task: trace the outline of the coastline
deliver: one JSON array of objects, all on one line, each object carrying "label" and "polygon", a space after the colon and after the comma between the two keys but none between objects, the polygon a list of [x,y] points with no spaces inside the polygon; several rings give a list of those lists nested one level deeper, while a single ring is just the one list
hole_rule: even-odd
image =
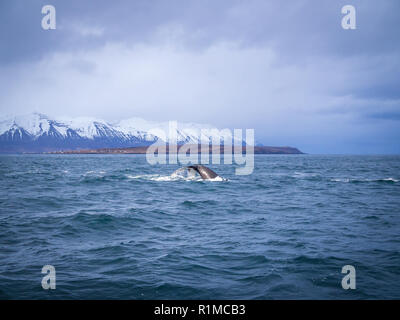
[{"label": "coastline", "polygon": [[[146,154],[149,147],[147,146],[141,146],[143,147],[120,148],[111,148],[89,149],[71,150],[67,150],[48,152],[43,153],[45,154]],[[254,154],[305,154],[297,148],[291,147],[282,147],[260,146],[254,146]],[[163,153],[170,154],[177,153],[176,150],[180,150],[183,146],[174,146],[174,148],[170,148],[169,146],[159,146],[156,153],[165,154]],[[193,154],[197,154],[202,153],[202,148],[206,150],[207,146],[201,145],[185,145],[185,148],[191,148],[190,151]],[[224,146],[213,146],[210,148],[209,146],[209,153],[217,153],[224,154]],[[242,153],[246,153],[246,147],[242,145]]]}]

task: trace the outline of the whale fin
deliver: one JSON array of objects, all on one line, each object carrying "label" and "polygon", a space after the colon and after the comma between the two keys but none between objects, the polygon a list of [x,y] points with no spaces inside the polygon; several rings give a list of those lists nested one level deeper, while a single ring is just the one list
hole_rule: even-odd
[{"label": "whale fin", "polygon": [[214,172],[214,171],[202,165],[191,165],[193,166],[188,166],[187,168],[195,170],[197,172],[198,172],[202,179],[206,180],[209,179],[213,179],[220,176]]}]

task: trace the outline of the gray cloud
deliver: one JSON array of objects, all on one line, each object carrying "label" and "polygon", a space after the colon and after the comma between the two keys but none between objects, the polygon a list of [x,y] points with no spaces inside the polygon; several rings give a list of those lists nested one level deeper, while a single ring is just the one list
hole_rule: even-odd
[{"label": "gray cloud", "polygon": [[[394,0],[381,3],[369,0],[333,1],[294,0],[290,1],[144,1],[5,1],[0,2],[0,18],[4,27],[0,29],[0,39],[4,45],[0,47],[0,85],[4,93],[0,97],[0,109],[3,113],[39,111],[53,115],[88,116],[102,117],[110,120],[136,116],[157,120],[177,119],[181,121],[208,122],[218,126],[256,128],[256,139],[268,144],[291,144],[312,152],[347,152],[351,149],[363,152],[398,152],[399,129],[391,123],[398,121],[400,72],[398,30],[400,26],[400,3]],[[41,6],[51,3],[57,8],[57,30],[45,31],[40,28]],[[357,8],[357,30],[342,30],[340,7],[350,3]]]}]

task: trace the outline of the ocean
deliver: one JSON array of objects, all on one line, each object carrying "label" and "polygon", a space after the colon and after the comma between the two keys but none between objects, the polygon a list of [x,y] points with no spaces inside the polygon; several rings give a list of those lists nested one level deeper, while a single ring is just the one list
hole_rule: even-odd
[{"label": "ocean", "polygon": [[[254,174],[236,177],[233,165],[209,165],[226,180],[209,181],[171,176],[179,165],[149,165],[144,155],[1,155],[0,163],[0,298],[5,299],[400,299],[400,156],[278,155],[256,155]],[[56,289],[42,289],[43,265],[53,265],[56,272]],[[341,283],[346,274],[340,273],[345,265],[354,266],[356,288],[344,290]]]}]

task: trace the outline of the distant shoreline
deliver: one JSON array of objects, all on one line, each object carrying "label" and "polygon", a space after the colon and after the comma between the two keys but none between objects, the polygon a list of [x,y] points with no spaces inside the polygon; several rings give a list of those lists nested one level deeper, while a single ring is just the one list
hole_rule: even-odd
[{"label": "distant shoreline", "polygon": [[[148,146],[141,146],[143,147],[119,148],[111,148],[89,149],[71,150],[67,150],[48,152],[43,153],[45,154],[146,154]],[[254,146],[254,154],[305,154],[296,148],[292,147],[282,147],[260,146]],[[164,154],[175,153],[176,148],[171,148],[168,146],[160,146],[157,153]],[[224,154],[224,146],[216,146],[214,147],[209,147],[209,153],[217,153]],[[201,145],[197,146],[198,148],[198,152],[196,152],[196,145],[191,145],[192,149],[192,154],[197,154],[201,153],[201,148],[207,148],[207,146]],[[242,153],[246,153],[246,147],[242,146]],[[183,146],[177,146],[178,151]]]}]

